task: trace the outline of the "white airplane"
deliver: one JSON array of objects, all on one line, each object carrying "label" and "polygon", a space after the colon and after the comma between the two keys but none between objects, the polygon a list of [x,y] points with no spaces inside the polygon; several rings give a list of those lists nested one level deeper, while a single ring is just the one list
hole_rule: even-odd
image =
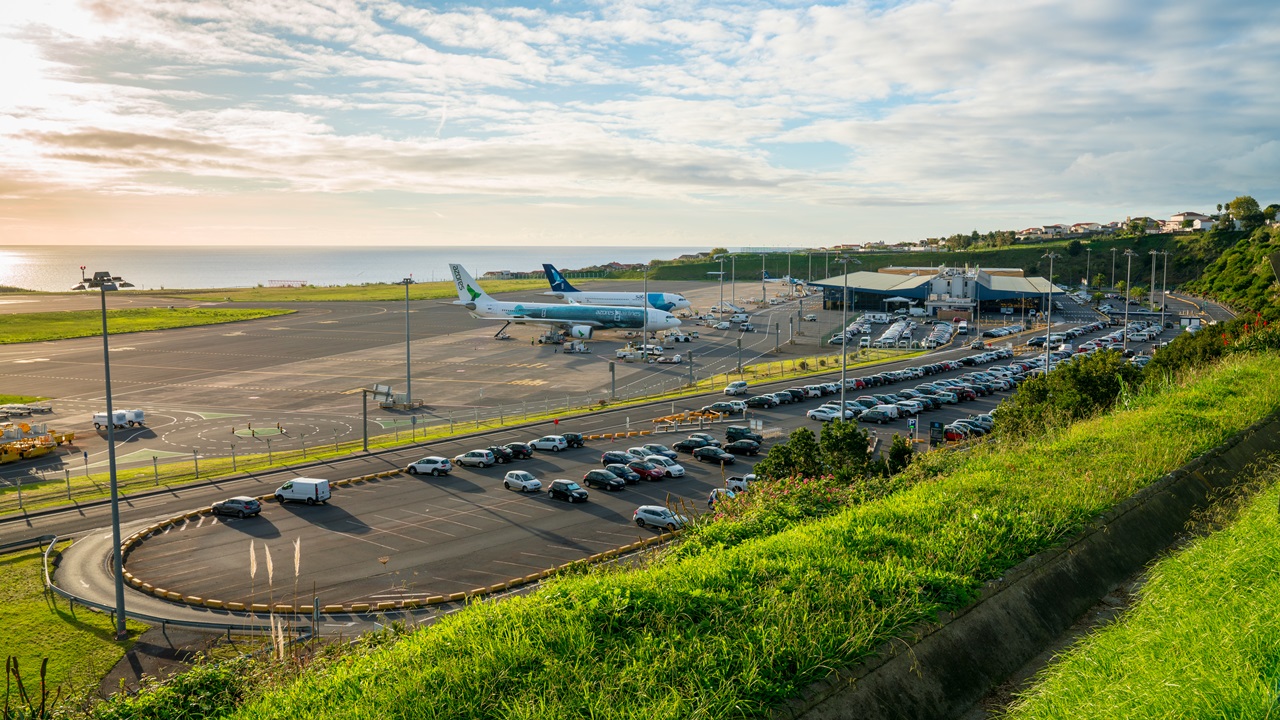
[{"label": "white airplane", "polygon": [[[554,296],[575,304],[595,304],[630,307],[642,307],[646,305],[645,294],[640,292],[630,292],[580,291],[573,287],[556,268],[549,264],[542,264],[552,290],[543,294]],[[681,294],[650,292],[647,299],[647,305],[655,309],[671,312],[690,308],[690,302]]]},{"label": "white airplane", "polygon": [[763,271],[763,278],[765,283],[785,283],[793,285],[806,285],[805,281],[796,279],[788,275],[781,278],[774,278],[769,275],[767,271]]},{"label": "white airplane", "polygon": [[504,320],[507,324],[494,335],[499,335],[510,323],[547,325],[566,330],[572,338],[589,339],[594,330],[611,329],[642,329],[646,327],[652,332],[676,328],[682,322],[669,312],[648,308],[576,304],[508,302],[496,300],[484,292],[460,264],[449,264],[459,299],[453,303],[467,308],[473,317],[489,320]]}]

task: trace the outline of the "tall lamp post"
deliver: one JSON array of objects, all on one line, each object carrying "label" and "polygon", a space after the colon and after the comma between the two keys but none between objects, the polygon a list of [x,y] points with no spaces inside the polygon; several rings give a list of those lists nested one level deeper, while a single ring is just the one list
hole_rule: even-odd
[{"label": "tall lamp post", "polygon": [[1115,287],[1115,268],[1116,254],[1118,249],[1114,247],[1110,249],[1113,256],[1111,270],[1111,282],[1110,286],[1113,291]]},{"label": "tall lamp post", "polygon": [[106,292],[134,286],[121,278],[104,271],[94,273],[92,278],[84,278],[85,267],[81,266],[82,280],[73,290],[99,289],[101,301],[105,388],[106,392],[107,434],[109,469],[109,479],[113,545],[112,552],[116,607],[115,616],[117,640],[127,639],[121,545],[121,534],[114,431],[115,427],[110,376],[106,299]]},{"label": "tall lamp post", "polygon": [[[844,293],[842,299],[842,324],[841,328],[842,338],[842,359],[840,397],[841,401],[840,420],[844,421],[847,408],[846,403],[847,346],[849,339],[847,333],[847,307],[849,303],[848,280],[848,263],[851,262],[860,265],[860,261],[853,258],[838,257],[837,262],[842,264],[844,272],[843,279]],[[818,341],[821,342],[821,336]]]},{"label": "tall lamp post", "polygon": [[1051,317],[1053,306],[1052,296],[1054,287],[1053,280],[1053,263],[1056,258],[1061,257],[1057,253],[1047,252],[1041,258],[1048,258],[1050,263],[1049,276],[1048,300],[1046,310],[1046,328],[1044,373],[1049,373],[1049,364],[1050,340],[1052,324]]},{"label": "tall lamp post", "polygon": [[1129,332],[1128,331],[1128,322],[1129,302],[1131,291],[1131,275],[1132,259],[1137,255],[1130,249],[1125,249],[1124,254],[1127,258],[1126,287],[1124,300],[1125,304],[1124,323],[1125,327],[1122,332],[1123,340],[1123,354],[1127,355],[1128,350],[1127,345]]},{"label": "tall lamp post", "polygon": [[409,408],[413,406],[411,379],[411,354],[410,343],[411,339],[410,330],[410,290],[409,288],[414,282],[411,275],[398,283],[405,285],[405,323],[406,345],[406,404]]},{"label": "tall lamp post", "polygon": [[1161,252],[1153,249],[1148,251],[1151,259],[1151,283],[1148,295],[1148,302],[1154,306],[1156,266],[1156,259],[1160,254]]},{"label": "tall lamp post", "polygon": [[1092,253],[1091,247],[1086,249],[1087,255],[1087,263],[1086,268],[1085,283],[1087,287],[1091,282],[1091,277],[1090,273],[1091,269],[1091,251]]},{"label": "tall lamp post", "polygon": [[723,270],[724,254],[713,256],[712,260],[720,262],[720,268],[719,272],[708,272],[708,274],[718,275],[720,282],[720,302],[718,307],[719,315],[719,320],[723,320],[724,307],[723,294],[723,280],[724,272]]},{"label": "tall lamp post", "polygon": [[736,256],[730,255],[729,259],[731,264],[730,276],[731,280],[731,304],[736,307]]},{"label": "tall lamp post", "polygon": [[761,287],[762,292],[761,295],[761,302],[763,303],[767,301],[766,281],[766,268],[765,264],[766,258],[766,254],[762,252],[761,254],[762,264]]},{"label": "tall lamp post", "polygon": [[1165,310],[1167,303],[1167,268],[1169,251],[1166,250],[1161,252],[1164,258],[1163,268],[1162,289],[1160,324],[1162,331],[1165,324]]},{"label": "tall lamp post", "polygon": [[642,290],[644,301],[642,309],[642,339],[643,347],[642,358],[647,364],[649,357],[649,339],[647,325],[649,310],[647,287],[647,275],[649,266],[646,262],[643,269],[643,279]]}]

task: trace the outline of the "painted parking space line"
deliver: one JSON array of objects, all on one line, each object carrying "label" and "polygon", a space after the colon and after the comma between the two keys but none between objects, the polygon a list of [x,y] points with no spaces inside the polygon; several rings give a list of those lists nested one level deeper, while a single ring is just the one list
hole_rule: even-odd
[{"label": "painted parking space line", "polygon": [[504,560],[494,560],[490,562],[500,565],[506,565],[514,567],[537,570],[544,569],[543,566],[525,563],[521,563]]},{"label": "painted parking space line", "polygon": [[[390,523],[396,523],[440,534],[450,538],[456,538],[456,535],[431,527],[427,522],[414,522],[392,518],[381,515],[375,516]],[[430,520],[435,520],[427,516],[423,516]]]}]

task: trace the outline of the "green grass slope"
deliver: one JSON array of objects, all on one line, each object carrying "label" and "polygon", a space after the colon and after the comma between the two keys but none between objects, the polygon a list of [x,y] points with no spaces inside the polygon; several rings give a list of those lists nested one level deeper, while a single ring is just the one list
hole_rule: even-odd
[{"label": "green grass slope", "polygon": [[[264,309],[181,308],[169,309],[150,308],[142,309],[108,310],[108,330],[110,335],[234,322],[290,314],[294,310]],[[0,315],[0,344],[39,342],[100,335],[102,331],[100,310],[88,310]]]},{"label": "green grass slope", "polygon": [[1175,555],[1159,562],[1151,571],[1137,603],[1119,622],[1086,638],[1043,672],[1038,682],[1009,713],[1010,720],[1154,718],[1276,718],[1280,693],[1280,614],[1275,609],[1280,593],[1280,529],[1276,509],[1280,490],[1274,484],[1280,470],[1273,466],[1264,474],[1270,489],[1254,498],[1230,527],[1198,540]]},{"label": "green grass slope", "polygon": [[1280,228],[1261,228],[1248,237],[1239,240],[1205,268],[1201,277],[1185,286],[1189,290],[1207,295],[1243,312],[1260,313],[1268,321],[1280,320],[1280,289],[1268,256],[1280,251]]},{"label": "green grass slope", "polygon": [[[1126,409],[1024,444],[981,447],[969,453],[931,453],[898,477],[899,491],[778,532],[736,528],[733,521],[712,522],[692,531],[686,547],[637,570],[594,569],[550,583],[531,596],[476,604],[381,652],[326,667],[264,695],[233,715],[238,718],[545,718],[552,717],[709,718],[766,717],[770,709],[836,668],[857,664],[883,643],[942,610],[966,605],[983,583],[1083,528],[1091,519],[1149,483],[1280,407],[1280,364],[1270,355],[1230,358],[1214,370],[1191,375],[1179,386],[1130,398]],[[784,515],[788,495],[831,492],[816,481],[794,480],[773,484],[759,502],[774,502]]]}]

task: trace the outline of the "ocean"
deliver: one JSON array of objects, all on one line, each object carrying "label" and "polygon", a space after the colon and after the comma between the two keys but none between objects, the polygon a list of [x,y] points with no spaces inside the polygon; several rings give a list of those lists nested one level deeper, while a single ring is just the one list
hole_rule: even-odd
[{"label": "ocean", "polygon": [[575,269],[612,262],[635,263],[705,251],[710,248],[559,247],[364,247],[356,249],[325,247],[174,247],[20,246],[0,249],[0,285],[43,291],[67,291],[80,280],[80,266],[90,275],[96,271],[108,271],[143,289],[182,288],[249,287],[283,281],[322,285],[335,285],[398,281],[411,274],[416,281],[446,280],[450,263],[461,263],[476,277],[490,271],[509,270],[515,272],[540,270],[544,261],[562,269]]}]

